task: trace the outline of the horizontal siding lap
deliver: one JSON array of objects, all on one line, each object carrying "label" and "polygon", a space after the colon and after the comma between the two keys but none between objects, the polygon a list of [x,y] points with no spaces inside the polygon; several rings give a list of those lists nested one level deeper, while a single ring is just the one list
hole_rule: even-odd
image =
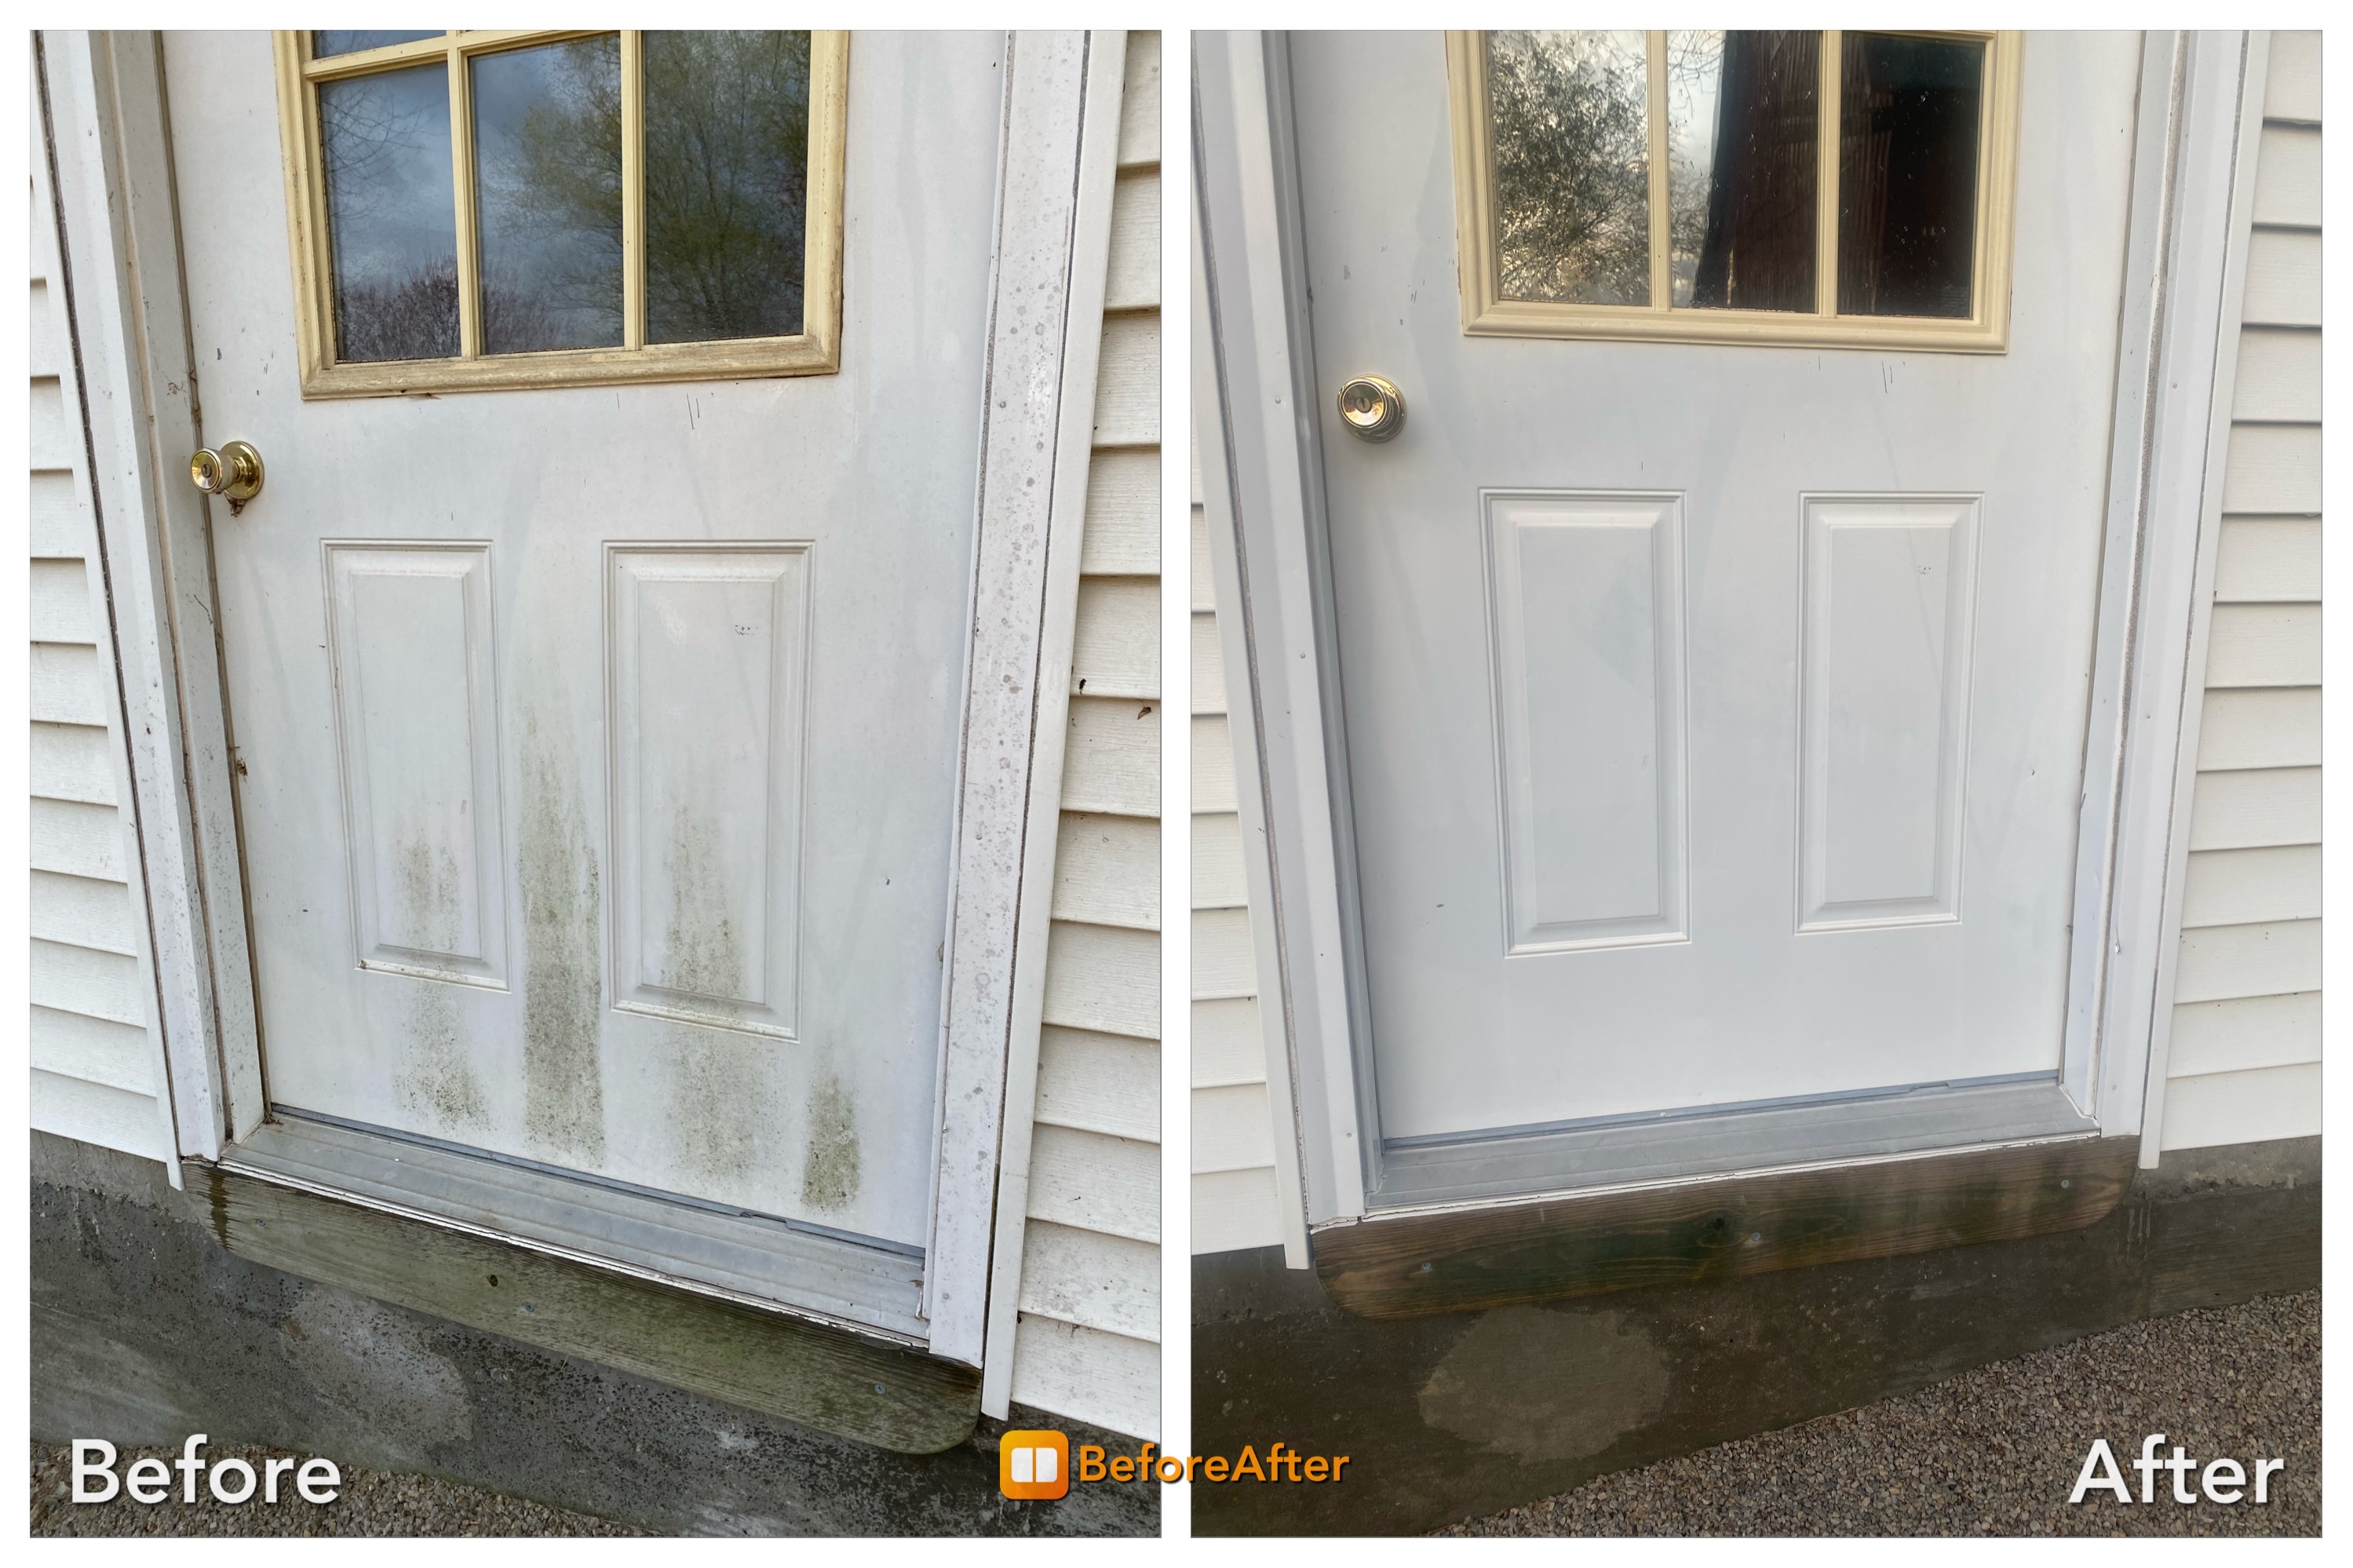
[{"label": "horizontal siding lap", "polygon": [[1263,1082],[1195,1089],[1195,1132],[1191,1169],[1197,1174],[1226,1170],[1271,1167],[1274,1159],[1268,1091]]},{"label": "horizontal siding lap", "polygon": [[2206,683],[2209,689],[2248,687],[2300,687],[2318,684],[2321,675],[2321,613],[2318,605],[2217,605],[2212,611]]},{"label": "horizontal siding lap", "polygon": [[2322,1131],[2321,1068],[2317,1063],[2200,1076],[2168,1080],[2159,1143],[2167,1151],[2316,1135]]},{"label": "horizontal siding lap", "polygon": [[1189,1009],[1194,1038],[1190,1081],[1195,1089],[1266,1081],[1265,1058],[1259,1004],[1255,997],[1244,996],[1194,1002]]},{"label": "horizontal siding lap", "polygon": [[136,958],[136,931],[128,887],[120,881],[84,878],[35,869],[30,874],[28,921],[30,935],[38,939]]},{"label": "horizontal siding lap", "polygon": [[1156,1143],[1041,1124],[1035,1130],[1030,1160],[1028,1217],[1148,1242],[1158,1242],[1160,1232],[1160,1156]]},{"label": "horizontal siding lap", "polygon": [[1156,1040],[1159,1033],[1159,946],[1156,933],[1102,926],[1056,922],[1050,936],[1043,1015],[1045,1024]]},{"label": "horizontal siding lap", "polygon": [[30,1125],[36,1130],[129,1152],[160,1162],[173,1158],[175,1152],[164,1143],[161,1106],[153,1095],[126,1090],[84,1078],[36,1069],[30,1075]]},{"label": "horizontal siding lap", "polygon": [[146,1030],[79,1014],[37,1005],[30,1008],[29,1054],[32,1068],[61,1076],[78,1078],[135,1094],[152,1097],[155,1090],[153,1050]]},{"label": "horizontal siding lap", "polygon": [[1214,612],[1216,606],[1214,569],[1204,509],[1196,505],[1191,510],[1189,533],[1192,563],[1192,609],[1197,612]]},{"label": "horizontal siding lap", "polygon": [[1161,1270],[1157,1246],[1039,1221],[1026,1227],[1020,1310],[1155,1343],[1161,1337]]},{"label": "horizontal siding lap", "polygon": [[1233,813],[1196,815],[1193,819],[1193,831],[1191,905],[1195,909],[1241,908],[1248,904],[1239,818]]},{"label": "horizontal siding lap", "polygon": [[136,958],[35,937],[30,943],[29,995],[34,1005],[144,1028],[148,1011]]},{"label": "horizontal siding lap", "polygon": [[1094,411],[1093,445],[1100,447],[1156,446],[1160,438],[1161,368],[1160,318],[1155,310],[1105,317]]},{"label": "horizontal siding lap", "polygon": [[1155,576],[1159,573],[1159,455],[1155,450],[1115,451],[1095,452],[1090,461],[1087,504],[1082,538],[1081,571],[1083,574]]},{"label": "horizontal siding lap", "polygon": [[1222,714],[1229,711],[1222,660],[1222,652],[1215,616],[1195,614],[1191,626],[1192,710],[1193,714]]},{"label": "horizontal siding lap", "polygon": [[98,727],[36,721],[32,724],[29,771],[31,795],[44,798],[112,806],[117,805],[113,767],[109,752],[109,731]]},{"label": "horizontal siding lap", "polygon": [[1260,994],[1247,910],[1217,910],[1196,911],[1192,917],[1193,954],[1192,963],[1193,1000],[1198,1001],[1227,997],[1254,996]]},{"label": "horizontal siding lap", "polygon": [[2322,320],[2322,238],[2317,233],[2280,229],[2256,229],[2250,237],[2242,320],[2245,325],[2320,327]]},{"label": "horizontal siding lap", "polygon": [[109,703],[97,648],[83,644],[35,642],[28,647],[29,715],[37,722],[90,726],[102,730],[107,722]]},{"label": "horizontal siding lap", "polygon": [[2316,30],[2280,30],[2271,35],[2263,111],[2266,119],[2318,124],[2322,121],[2321,34]]},{"label": "horizontal siding lap", "polygon": [[1073,642],[1072,694],[1103,697],[1157,698],[1159,686],[1158,584],[1155,578],[1082,578],[1080,586]]},{"label": "horizontal siding lap", "polygon": [[2321,984],[2321,921],[2311,919],[2197,928],[2182,932],[2177,967],[2176,1003],[2316,990]]},{"label": "horizontal siding lap", "polygon": [[1229,719],[1223,714],[1196,715],[1191,721],[1192,760],[1192,808],[1198,813],[1233,812],[1238,809],[1233,748]]},{"label": "horizontal siding lap", "polygon": [[2265,514],[2316,515],[2321,510],[2321,438],[2318,426],[2235,424],[2230,431],[2221,510],[2233,515]]},{"label": "horizontal siding lap", "polygon": [[1124,66],[1122,114],[1115,163],[1120,169],[1159,163],[1161,153],[1161,90],[1163,40],[1159,32],[1130,32]]},{"label": "horizontal siding lap", "polygon": [[2208,691],[2203,700],[2198,747],[2198,767],[2205,771],[2297,767],[2321,763],[2321,711],[2320,689],[2316,687],[2228,689]]},{"label": "horizontal siding lap", "polygon": [[96,645],[99,640],[97,623],[93,616],[86,569],[81,559],[32,559],[29,568],[29,637],[35,644]]},{"label": "horizontal siding lap", "polygon": [[122,883],[127,878],[122,819],[114,807],[35,797],[30,803],[30,853],[33,870]]},{"label": "horizontal siding lap", "polygon": [[2315,766],[2251,769],[2198,774],[2196,778],[2189,849],[2195,851],[2274,845],[2320,843],[2322,769]]},{"label": "horizontal siding lap", "polygon": [[2285,124],[2266,124],[2261,132],[2252,215],[2254,224],[2319,229],[2322,218],[2322,136],[2317,127]]},{"label": "horizontal siding lap", "polygon": [[1274,1173],[1271,1166],[1260,1169],[1229,1171],[1194,1175],[1191,1182],[1192,1213],[1191,1249],[1198,1254],[1279,1246],[1282,1239],[1275,1195]]},{"label": "horizontal siding lap", "polygon": [[1156,171],[1137,171],[1120,175],[1114,188],[1109,263],[1107,270],[1105,309],[1113,311],[1159,307],[1161,300],[1161,220],[1160,179]]},{"label": "horizontal siding lap", "polygon": [[1159,887],[1160,830],[1156,817],[1065,813],[1060,818],[1057,843],[1051,913],[1055,920],[1156,931],[1160,926]]},{"label": "horizontal siding lap", "polygon": [[2176,1079],[2221,1072],[2315,1062],[2321,1060],[2322,997],[2316,991],[2178,1005],[2173,1010],[2168,1060],[2168,1078]]},{"label": "horizontal siding lap", "polygon": [[1013,1386],[1015,1397],[1023,1403],[1123,1433],[1155,1437],[1159,1430],[1160,1357],[1156,1343],[1041,1317],[1024,1315],[1017,1322]]},{"label": "horizontal siding lap", "polygon": [[1048,1026],[1041,1031],[1036,1121],[1153,1142],[1160,1141],[1159,1049],[1154,1043],[1085,1031]]},{"label": "horizontal siding lap", "polygon": [[87,526],[77,504],[73,478],[69,472],[50,471],[30,473],[29,554],[35,559],[87,558],[91,551]]},{"label": "horizontal siding lap", "polygon": [[2322,361],[2320,334],[2315,331],[2282,329],[2248,329],[2242,332],[2232,397],[2232,418],[2242,421],[2317,423],[2321,416]]},{"label": "horizontal siding lap", "polygon": [[28,468],[36,472],[73,470],[79,467],[83,452],[76,420],[69,417],[61,381],[55,376],[33,379],[29,384],[29,412]]},{"label": "horizontal siding lap", "polygon": [[1161,804],[1158,705],[1153,699],[1071,698],[1060,805],[1066,811],[1157,817]]},{"label": "horizontal siding lap", "polygon": [[2316,845],[2211,851],[2189,855],[2184,889],[2181,922],[2184,929],[2317,918],[2321,915],[2321,848]]},{"label": "horizontal siding lap", "polygon": [[2317,519],[2224,518],[2218,541],[2215,595],[2217,602],[2318,602],[2321,597],[2321,523]]}]

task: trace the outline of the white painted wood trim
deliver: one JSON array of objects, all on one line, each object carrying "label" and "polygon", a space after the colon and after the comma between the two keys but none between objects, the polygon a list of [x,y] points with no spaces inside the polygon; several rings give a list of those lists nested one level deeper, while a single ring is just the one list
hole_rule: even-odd
[{"label": "white painted wood trim", "polygon": [[[1044,711],[1040,683],[1064,681],[1067,668],[1044,663],[1052,511],[1063,426],[1063,371],[1073,288],[1072,258],[1090,38],[1086,33],[1018,31],[1008,36],[976,534],[973,635],[967,656],[944,964],[936,1154],[924,1296],[934,1353],[974,1366],[983,1363],[998,1158],[1006,1117],[1008,1054],[1021,976],[1046,961],[1045,935],[1021,942],[1022,882],[1030,864],[1033,784],[1056,786],[1060,769],[1039,780],[1035,749]],[[1076,532],[1083,489],[1065,521]]]},{"label": "white painted wood trim", "polygon": [[[2165,672],[2179,724],[2171,765],[2154,937],[2157,951],[2146,1004],[2144,1084],[2138,1123],[2142,1168],[2156,1168],[2160,1159],[2177,980],[2223,500],[2271,35],[2258,32],[2197,35],[2185,107],[2184,174],[2179,184],[2179,235],[2220,254],[2193,258],[2181,275],[2184,306],[2189,333],[2211,335],[2185,344],[2182,373],[2166,377],[2184,405],[2160,445],[2173,447],[2168,501],[2183,513],[2189,537],[2189,600],[2179,666]],[[2197,378],[2201,353],[2206,374]]]},{"label": "white painted wood trim", "polygon": [[1306,325],[1290,299],[1296,230],[1286,233],[1283,171],[1292,167],[1287,97],[1277,112],[1270,66],[1282,42],[1254,31],[1195,33],[1197,170],[1194,196],[1203,284],[1194,343],[1206,514],[1210,531],[1233,542],[1238,586],[1227,610],[1241,628],[1245,661],[1227,677],[1247,684],[1258,778],[1237,788],[1262,792],[1271,879],[1265,910],[1282,961],[1261,984],[1261,1005],[1281,1017],[1283,1050],[1270,1053],[1270,1100],[1280,1070],[1295,1105],[1297,1146],[1308,1225],[1364,1213],[1366,1192],[1360,1111],[1371,1085],[1360,1085],[1352,1047],[1347,917],[1354,877],[1338,825],[1346,819],[1345,751],[1328,646],[1319,638],[1316,596],[1323,576],[1310,563],[1322,536],[1320,450]]},{"label": "white painted wood trim", "polygon": [[[2243,34],[2150,35],[2145,54],[2109,515],[2078,873],[2065,1081],[2071,1097],[2111,1135],[2141,1131],[2159,989],[2168,983],[2189,799],[2181,770],[2195,761],[2194,659],[2203,659],[2203,618],[2190,614],[2201,581],[2211,589],[2221,470],[2215,374],[2222,304],[2245,247],[2230,242],[2241,134]],[[1310,1226],[1362,1214],[1376,1116],[1369,1066],[1348,1049],[1348,1013],[1361,1011],[1351,931],[1345,748],[1328,675],[1333,664],[1311,565],[1323,541],[1316,426],[1292,214],[1296,213],[1282,40],[1266,35],[1197,33],[1206,331],[1197,384],[1218,388],[1198,415],[1226,444],[1219,463],[1204,441],[1205,492],[1213,537],[1224,531],[1237,555],[1237,614],[1252,694],[1280,964],[1262,991],[1284,1005]]]},{"label": "white painted wood trim", "polygon": [[1011,1016],[1005,1077],[1005,1122],[997,1166],[996,1210],[983,1357],[982,1410],[998,1419],[1008,1415],[1024,1255],[1046,966],[1059,837],[1072,652],[1092,447],[1092,429],[1108,273],[1126,34],[1098,29],[1089,38],[1084,65],[1084,93],[1060,367],[1060,400],[1048,517],[1043,617],[1039,639],[1030,791],[1019,890]]},{"label": "white painted wood trim", "polygon": [[142,32],[49,33],[44,49],[57,118],[78,133],[57,137],[58,195],[75,310],[113,650],[117,660],[141,865],[135,884],[156,988],[157,1039],[164,1058],[158,1089],[173,1110],[174,1147],[215,1157],[227,1137],[259,1121],[263,1108],[217,646],[213,628],[210,547],[201,497],[177,479],[198,440],[158,36]]},{"label": "white painted wood trim", "polygon": [[[1218,621],[1224,668],[1244,675],[1226,681],[1228,734],[1231,750],[1245,891],[1261,991],[1257,1000],[1273,1165],[1276,1214],[1287,1268],[1310,1268],[1298,1106],[1283,1000],[1283,967],[1273,912],[1276,906],[1256,714],[1257,684],[1248,620],[1238,609],[1245,601],[1232,522],[1234,509],[1227,437],[1219,412],[1216,355],[1206,331],[1194,333],[1196,444],[1199,454],[1205,520],[1216,604],[1225,607]],[[1196,319],[1211,321],[1202,225],[1191,226],[1190,284]]]}]

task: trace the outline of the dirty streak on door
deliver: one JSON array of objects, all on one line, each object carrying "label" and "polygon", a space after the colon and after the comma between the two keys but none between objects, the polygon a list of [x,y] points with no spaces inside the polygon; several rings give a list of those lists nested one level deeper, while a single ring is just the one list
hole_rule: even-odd
[{"label": "dirty streak on door", "polygon": [[[212,515],[271,1096],[280,1107],[396,1130],[911,1246],[924,1240],[958,691],[966,627],[983,330],[1002,70],[999,35],[878,35],[855,41],[849,79],[840,371],[778,379],[308,400],[301,395],[271,40],[260,32],[169,36],[174,151],[207,439],[250,439],[266,456],[269,487],[240,516]],[[584,294],[615,275],[596,232],[547,236],[522,177],[533,121],[493,116],[478,90],[487,350],[605,341],[618,307]],[[449,238],[403,237],[448,160],[449,130],[387,89],[375,169],[427,172],[349,211],[350,275],[380,279],[366,308],[390,310],[410,251],[446,269]],[[696,316],[678,226],[657,235],[661,340],[777,329]],[[377,358],[419,351],[386,319],[367,342]],[[561,74],[505,55],[515,92]],[[611,50],[586,49],[568,69],[610,74]],[[664,64],[670,92],[699,67]]]}]

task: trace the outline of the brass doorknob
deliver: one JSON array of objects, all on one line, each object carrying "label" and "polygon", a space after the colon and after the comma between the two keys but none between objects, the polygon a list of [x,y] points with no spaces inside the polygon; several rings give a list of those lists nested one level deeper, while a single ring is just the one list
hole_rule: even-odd
[{"label": "brass doorknob", "polygon": [[1351,433],[1369,442],[1387,442],[1400,433],[1406,419],[1406,405],[1401,393],[1393,382],[1377,375],[1361,375],[1349,380],[1340,390],[1337,403],[1342,422]]},{"label": "brass doorknob", "polygon": [[265,472],[260,456],[252,445],[239,439],[224,442],[217,449],[208,448],[197,451],[190,459],[190,476],[196,488],[205,493],[223,496],[230,504],[233,513],[260,491]]}]

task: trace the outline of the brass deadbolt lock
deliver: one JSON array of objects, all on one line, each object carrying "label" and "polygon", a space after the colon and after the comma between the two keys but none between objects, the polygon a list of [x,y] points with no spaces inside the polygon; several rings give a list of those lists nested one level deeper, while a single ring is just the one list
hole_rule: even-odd
[{"label": "brass deadbolt lock", "polygon": [[1406,418],[1406,405],[1401,393],[1395,384],[1378,375],[1363,375],[1349,380],[1338,393],[1338,408],[1342,421],[1350,433],[1366,441],[1377,443],[1391,440],[1401,431]]},{"label": "brass deadbolt lock", "polygon": [[221,495],[228,501],[233,515],[259,492],[264,479],[263,462],[257,449],[248,442],[235,440],[223,443],[217,449],[208,448],[197,451],[190,460],[190,476],[196,488],[206,494]]}]

